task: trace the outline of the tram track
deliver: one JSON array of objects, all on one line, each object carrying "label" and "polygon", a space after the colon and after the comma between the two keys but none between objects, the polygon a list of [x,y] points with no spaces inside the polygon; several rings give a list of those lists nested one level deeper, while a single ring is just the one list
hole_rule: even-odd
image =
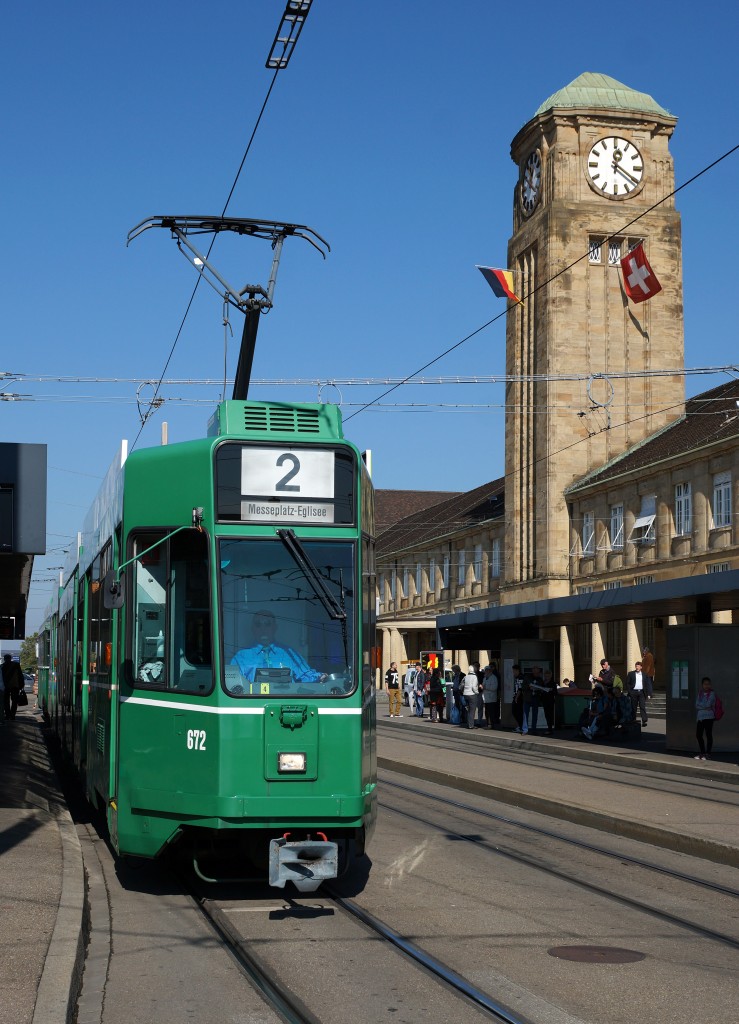
[{"label": "tram track", "polygon": [[591,852],[597,853],[623,863],[628,863],[672,878],[739,899],[739,890],[721,885],[628,855],[610,850],[596,844],[572,838],[542,827],[518,821],[510,817],[481,809],[469,804],[421,791],[417,788],[383,779],[383,785],[417,796],[422,796],[426,799],[473,813],[484,818],[508,825]]},{"label": "tram track", "polygon": [[[531,1019],[516,1014],[488,993],[472,984],[460,974],[353,901],[339,894],[330,886],[325,886],[310,898],[293,899],[288,897],[281,901],[283,920],[289,920],[291,914],[308,917],[311,910],[329,912],[334,909],[356,922],[374,938],[379,938],[386,948],[410,961],[425,975],[429,975],[465,1006],[464,1020],[473,1020],[469,1013],[474,1007],[485,1019],[507,1024],[535,1024]],[[226,944],[244,972],[270,1006],[291,1024],[325,1024],[327,1018],[323,1012],[318,1016],[286,980],[254,950],[255,943],[246,937],[230,916],[235,911],[225,905],[226,901],[201,896],[193,891],[192,896],[200,910]],[[354,977],[352,997],[361,1006],[361,978]],[[334,963],[332,976],[345,976],[350,968]],[[426,1020],[428,1009],[419,1007],[416,1012]],[[439,1021],[449,1019],[448,1010],[439,1016]],[[407,1002],[403,1008],[406,1015],[411,1012]]]},{"label": "tram track", "polygon": [[[571,871],[563,871],[555,863],[544,863],[520,850],[505,850],[489,841],[450,827],[448,820],[438,825],[424,817],[393,806],[381,800],[380,805],[384,809],[423,826],[434,828],[457,840],[462,841],[496,856],[512,860],[517,864],[559,879],[580,890],[649,916],[729,948],[739,949],[739,938],[718,931],[646,903],[638,899],[604,888],[601,882],[596,884],[574,876]],[[416,788],[383,780],[382,784],[437,803],[460,810],[486,820],[492,820],[622,862],[664,875],[679,881],[734,898],[739,898],[739,891],[720,885],[633,857],[627,856],[538,827],[530,825],[447,798],[424,792]]]}]

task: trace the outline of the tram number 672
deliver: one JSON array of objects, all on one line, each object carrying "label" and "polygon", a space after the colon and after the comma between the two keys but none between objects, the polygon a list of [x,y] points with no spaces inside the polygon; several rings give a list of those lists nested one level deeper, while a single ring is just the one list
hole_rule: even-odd
[{"label": "tram number 672", "polygon": [[189,750],[206,751],[206,730],[189,729],[191,730],[187,730],[187,749]]}]

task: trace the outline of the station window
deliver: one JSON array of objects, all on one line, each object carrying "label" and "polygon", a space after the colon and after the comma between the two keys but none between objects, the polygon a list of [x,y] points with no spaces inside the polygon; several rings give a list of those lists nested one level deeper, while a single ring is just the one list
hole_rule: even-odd
[{"label": "station window", "polygon": [[590,264],[600,264],[602,261],[602,250],[603,242],[602,238],[597,238],[591,237],[589,243],[588,257]]},{"label": "station window", "polygon": [[608,244],[608,264],[612,266],[618,265],[620,262],[622,254],[622,242],[618,239],[611,239]]},{"label": "station window", "polygon": [[624,543],[624,529],[623,531],[624,508],[623,504],[611,506],[610,515],[610,526],[611,548],[614,551],[623,549]]},{"label": "station window", "polygon": [[679,483],[675,487],[675,532],[677,536],[682,536],[689,535],[692,531],[692,494],[690,482]]},{"label": "station window", "polygon": [[458,579],[457,581],[459,586],[463,586],[465,584],[466,574],[466,554],[464,549],[460,549],[458,552],[458,574],[457,572]]},{"label": "station window", "polygon": [[482,544],[476,544],[474,548],[473,573],[475,582],[480,582],[482,579],[483,563]]},{"label": "station window", "polygon": [[593,555],[595,548],[595,538],[594,513],[591,511],[583,513],[582,542],[582,551],[584,556]]},{"label": "station window", "polygon": [[496,578],[500,577],[501,573],[501,542],[499,538],[495,538],[492,543],[491,560],[490,558],[491,570],[491,577]]},{"label": "station window", "polygon": [[732,506],[731,483],[731,472],[724,472],[713,476],[713,504],[712,511],[714,528],[726,527],[731,525],[731,510]]}]

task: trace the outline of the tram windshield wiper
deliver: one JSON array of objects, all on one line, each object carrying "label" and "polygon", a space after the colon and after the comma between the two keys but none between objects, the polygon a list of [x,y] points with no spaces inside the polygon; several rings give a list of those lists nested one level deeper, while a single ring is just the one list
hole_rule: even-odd
[{"label": "tram windshield wiper", "polygon": [[303,573],[318,599],[319,599],[330,617],[335,620],[346,620],[346,611],[342,608],[328,588],[322,576],[298,538],[292,529],[277,529],[277,535]]}]

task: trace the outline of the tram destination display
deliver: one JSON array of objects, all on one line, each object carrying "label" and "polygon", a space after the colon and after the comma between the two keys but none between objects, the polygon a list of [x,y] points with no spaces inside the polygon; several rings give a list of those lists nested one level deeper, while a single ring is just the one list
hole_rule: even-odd
[{"label": "tram destination display", "polygon": [[261,446],[227,444],[220,447],[216,453],[218,520],[257,524],[277,521],[296,525],[333,525],[353,522],[353,466],[347,452],[333,448]]}]

